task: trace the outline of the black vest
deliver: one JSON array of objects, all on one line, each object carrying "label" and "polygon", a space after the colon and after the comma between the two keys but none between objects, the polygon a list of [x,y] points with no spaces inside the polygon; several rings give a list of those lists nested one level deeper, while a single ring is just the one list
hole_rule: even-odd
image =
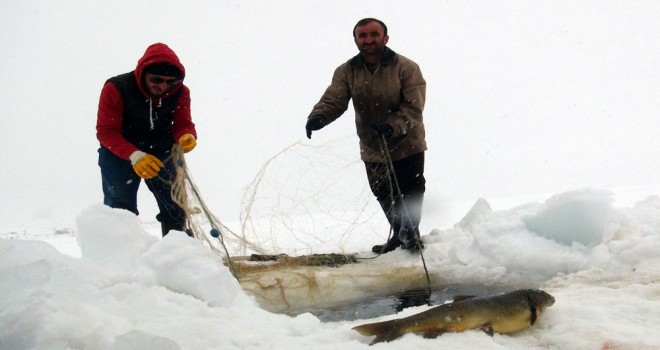
[{"label": "black vest", "polygon": [[122,135],[130,142],[144,152],[155,154],[170,151],[174,143],[172,134],[173,116],[180,95],[182,90],[180,89],[170,96],[161,100],[158,106],[150,108],[151,101],[143,95],[139,88],[133,72],[129,72],[106,80],[115,85],[121,95],[124,106],[122,129]]}]

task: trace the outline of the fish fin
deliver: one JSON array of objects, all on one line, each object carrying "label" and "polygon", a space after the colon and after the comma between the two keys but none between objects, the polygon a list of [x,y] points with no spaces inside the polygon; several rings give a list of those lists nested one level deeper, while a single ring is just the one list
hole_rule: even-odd
[{"label": "fish fin", "polygon": [[483,331],[490,336],[494,336],[494,331],[492,327],[491,323],[488,323],[481,326],[481,330]]},{"label": "fish fin", "polygon": [[446,332],[442,329],[438,328],[429,328],[431,329],[427,329],[423,334],[423,337],[429,339],[434,339]]},{"label": "fish fin", "polygon": [[457,295],[453,297],[453,301],[451,302],[456,302],[470,299],[478,297],[475,295]]},{"label": "fish fin", "polygon": [[387,342],[391,341],[400,337],[405,333],[398,327],[396,327],[395,323],[396,319],[387,321],[365,324],[351,328],[363,335],[368,336],[376,335],[376,338],[369,344],[371,345],[385,341]]},{"label": "fish fin", "polygon": [[530,308],[531,315],[530,318],[530,325],[532,325],[533,326],[536,321],[537,317],[537,309],[536,305],[532,299],[531,298],[529,294],[527,296],[529,308]]}]

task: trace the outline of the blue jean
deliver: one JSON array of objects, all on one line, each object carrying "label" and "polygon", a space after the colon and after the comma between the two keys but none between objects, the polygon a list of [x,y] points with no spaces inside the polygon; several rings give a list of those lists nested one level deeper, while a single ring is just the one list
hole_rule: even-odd
[{"label": "blue jean", "polygon": [[[128,210],[138,215],[137,200],[137,194],[142,179],[134,172],[131,162],[118,157],[104,147],[98,149],[99,157],[98,164],[101,170],[104,204],[110,207]],[[159,208],[159,213],[155,218],[162,223],[172,225],[185,224],[185,214],[181,207],[173,201],[171,193],[171,184],[175,176],[174,163],[169,159],[170,151],[152,154],[163,162],[165,166],[154,179],[145,179],[146,186],[153,194]]]}]

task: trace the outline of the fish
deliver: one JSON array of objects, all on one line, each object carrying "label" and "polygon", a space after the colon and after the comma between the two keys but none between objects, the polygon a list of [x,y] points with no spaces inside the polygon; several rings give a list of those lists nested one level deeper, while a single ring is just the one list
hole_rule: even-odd
[{"label": "fish", "polygon": [[492,296],[464,296],[456,299],[452,302],[437,306],[417,314],[402,318],[379,322],[360,325],[351,328],[364,336],[376,336],[369,345],[384,342],[390,342],[408,333],[422,333],[425,338],[433,339],[447,332],[461,332],[467,330],[481,330],[492,337],[495,333],[506,334],[516,332],[531,327],[545,309],[553,305],[555,301],[554,297],[542,290],[534,289],[521,289],[510,292]]}]

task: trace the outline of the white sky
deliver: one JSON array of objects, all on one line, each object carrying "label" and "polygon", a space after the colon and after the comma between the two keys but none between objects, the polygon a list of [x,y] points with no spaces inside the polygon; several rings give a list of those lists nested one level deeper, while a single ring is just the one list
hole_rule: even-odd
[{"label": "white sky", "polygon": [[[391,48],[419,62],[428,84],[425,117],[427,128],[427,211],[440,218],[428,228],[454,224],[480,196],[502,209],[517,202],[505,198],[522,198],[539,201],[554,193],[588,186],[612,190],[626,205],[659,191],[656,177],[660,170],[658,131],[660,30],[656,24],[660,5],[654,1],[494,1],[401,2],[397,1],[335,2],[305,1],[141,2],[49,2],[9,0],[1,3],[0,73],[6,82],[0,86],[4,102],[0,106],[0,147],[5,150],[0,175],[0,193],[14,200],[1,202],[0,226],[13,229],[33,224],[70,228],[82,207],[102,201],[94,131],[98,98],[104,80],[132,69],[148,44],[164,41],[178,53],[187,69],[186,83],[192,90],[194,119],[199,129],[199,147],[188,155],[189,166],[211,208],[226,222],[237,222],[244,190],[265,162],[293,142],[319,146],[354,134],[352,111],[308,141],[303,130],[305,118],[329,82],[333,68],[356,53],[350,32],[357,19],[371,15],[383,19],[389,26]],[[139,204],[145,221],[154,219],[156,207],[148,191],[142,190]],[[355,143],[352,161],[357,161],[357,140],[347,140]],[[323,165],[324,153],[311,160]]]}]

